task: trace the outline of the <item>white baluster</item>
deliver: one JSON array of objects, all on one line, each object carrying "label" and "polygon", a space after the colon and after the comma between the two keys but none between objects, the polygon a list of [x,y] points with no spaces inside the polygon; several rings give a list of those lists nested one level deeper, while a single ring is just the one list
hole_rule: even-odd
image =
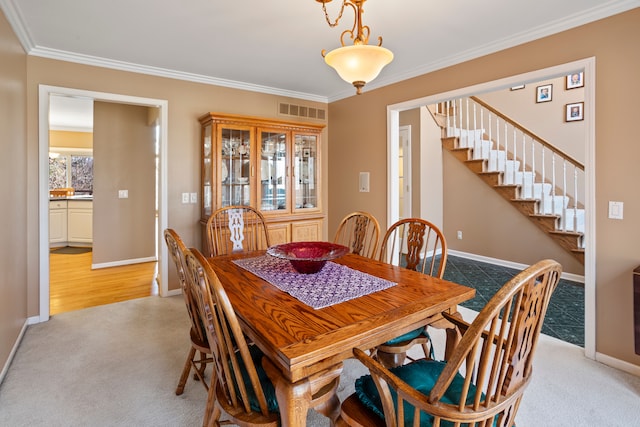
[{"label": "white baluster", "polygon": [[552,189],[551,193],[552,201],[552,214],[555,214],[556,210],[556,179],[555,160],[556,156],[554,152],[552,152],[552,157],[551,161],[552,165]]},{"label": "white baluster", "polygon": [[[542,162],[541,169],[541,200],[544,200],[544,185],[546,181],[545,174],[546,176],[546,165],[545,158],[546,148],[543,146],[541,146],[541,164]],[[544,208],[544,205],[542,205],[541,208]]]},{"label": "white baluster", "polygon": [[[566,159],[563,159],[563,166],[562,164],[563,170],[563,200],[566,200],[567,194],[566,163]],[[567,215],[567,207],[564,202],[563,204],[563,208],[562,212],[563,220],[563,231],[566,231],[567,229],[566,219]]]}]

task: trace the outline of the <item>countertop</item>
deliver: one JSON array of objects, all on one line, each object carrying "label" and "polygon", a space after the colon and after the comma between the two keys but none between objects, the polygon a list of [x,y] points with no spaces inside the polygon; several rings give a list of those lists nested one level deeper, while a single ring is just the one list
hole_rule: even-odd
[{"label": "countertop", "polygon": [[75,200],[82,201],[93,201],[93,196],[91,195],[75,195],[73,196],[72,196],[50,197],[49,201]]}]

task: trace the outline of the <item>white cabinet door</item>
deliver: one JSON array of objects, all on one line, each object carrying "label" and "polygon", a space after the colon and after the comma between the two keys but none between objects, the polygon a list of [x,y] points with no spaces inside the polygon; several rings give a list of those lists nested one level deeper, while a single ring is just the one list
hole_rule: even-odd
[{"label": "white cabinet door", "polygon": [[49,205],[49,229],[50,243],[63,243],[67,241],[67,201],[51,201]]},{"label": "white cabinet door", "polygon": [[69,201],[67,220],[68,220],[67,233],[69,243],[92,243],[92,201]]}]

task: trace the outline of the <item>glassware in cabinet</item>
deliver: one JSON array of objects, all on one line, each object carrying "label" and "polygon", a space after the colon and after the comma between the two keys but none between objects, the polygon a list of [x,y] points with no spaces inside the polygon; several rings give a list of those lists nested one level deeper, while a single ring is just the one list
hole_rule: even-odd
[{"label": "glassware in cabinet", "polygon": [[260,149],[260,153],[259,176],[260,180],[259,193],[259,209],[264,212],[277,211],[282,212],[288,210],[288,178],[287,173],[288,169],[287,156],[288,134],[284,132],[261,130],[259,132],[258,142]]},{"label": "glassware in cabinet", "polygon": [[318,140],[317,135],[294,134],[294,177],[295,209],[313,209],[318,207],[319,186],[318,175]]},{"label": "glassware in cabinet", "polygon": [[241,205],[251,205],[251,190],[250,186],[251,176],[251,146],[252,132],[247,129],[238,129],[221,127],[219,139],[221,143],[220,151],[221,153],[220,172],[221,194],[220,206]]}]

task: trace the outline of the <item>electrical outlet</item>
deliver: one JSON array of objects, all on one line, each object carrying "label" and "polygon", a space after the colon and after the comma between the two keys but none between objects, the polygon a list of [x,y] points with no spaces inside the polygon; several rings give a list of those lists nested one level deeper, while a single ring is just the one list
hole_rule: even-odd
[{"label": "electrical outlet", "polygon": [[118,193],[118,197],[122,199],[124,198],[128,198],[128,190],[119,190]]},{"label": "electrical outlet", "polygon": [[188,204],[189,202],[189,193],[182,193],[182,204]]},{"label": "electrical outlet", "polygon": [[463,236],[463,235],[462,231],[458,230],[457,233],[457,238],[458,240],[462,240]]},{"label": "electrical outlet", "polygon": [[193,192],[195,193],[190,193],[190,203],[195,204],[197,203],[197,193]]}]

